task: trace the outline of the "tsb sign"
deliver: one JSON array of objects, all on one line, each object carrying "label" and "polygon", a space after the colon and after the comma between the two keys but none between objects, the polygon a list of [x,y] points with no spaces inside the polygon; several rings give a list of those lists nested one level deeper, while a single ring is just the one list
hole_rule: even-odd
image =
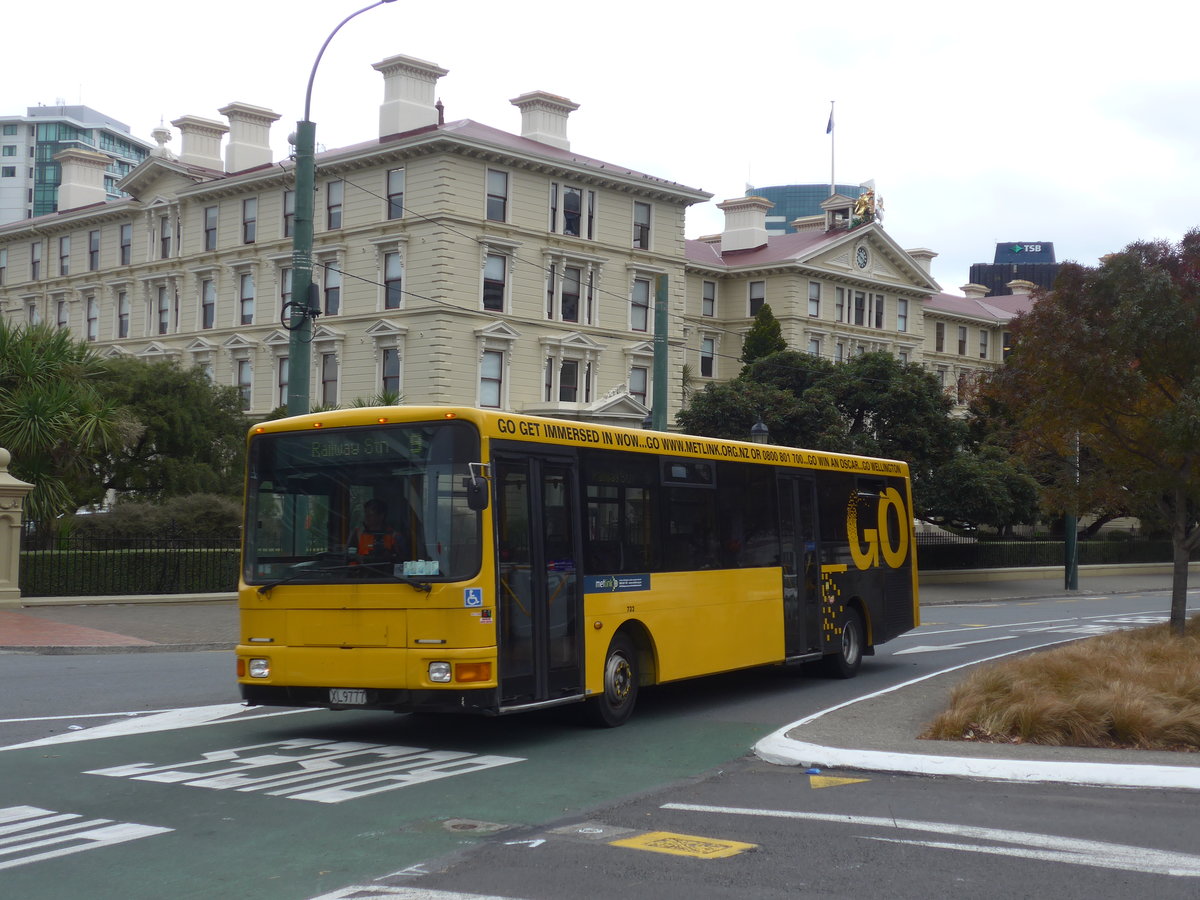
[{"label": "tsb sign", "polygon": [[880,565],[881,561],[891,568],[900,568],[908,557],[910,529],[904,503],[896,488],[887,488],[879,493],[875,526],[861,528],[858,520],[859,508],[867,497],[857,494],[851,496],[847,510],[847,532],[851,556],[856,567],[861,570],[868,569]]}]

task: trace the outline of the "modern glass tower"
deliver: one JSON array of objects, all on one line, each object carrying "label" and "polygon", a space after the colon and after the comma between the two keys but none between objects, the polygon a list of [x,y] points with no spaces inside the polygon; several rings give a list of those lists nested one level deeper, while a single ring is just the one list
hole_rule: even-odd
[{"label": "modern glass tower", "polygon": [[[760,187],[747,186],[747,196],[763,197],[776,205],[767,215],[766,224],[768,236],[791,233],[790,223],[797,218],[824,215],[820,204],[830,196],[830,184],[800,184]],[[835,193],[856,200],[868,187],[864,185],[834,184]]]},{"label": "modern glass tower", "polygon": [[53,159],[56,154],[67,149],[83,149],[102,153],[109,157],[110,162],[105,174],[106,195],[115,200],[123,195],[114,187],[118,181],[148,156],[153,145],[132,135],[129,126],[86,106],[77,105],[29,106],[26,116],[0,116],[0,224],[43,215],[58,211],[58,190],[61,180],[61,165]]}]

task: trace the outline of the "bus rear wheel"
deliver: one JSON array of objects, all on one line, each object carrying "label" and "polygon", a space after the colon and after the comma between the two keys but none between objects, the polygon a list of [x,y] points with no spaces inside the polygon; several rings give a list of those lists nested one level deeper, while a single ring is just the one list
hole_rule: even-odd
[{"label": "bus rear wheel", "polygon": [[857,673],[862,662],[864,642],[864,630],[862,617],[857,610],[851,607],[845,607],[839,622],[839,639],[837,649],[822,660],[823,673],[830,677],[846,679],[854,677]]},{"label": "bus rear wheel", "polygon": [[636,649],[628,636],[619,632],[610,643],[604,664],[603,693],[590,699],[587,704],[589,717],[593,724],[600,727],[617,727],[625,723],[631,715],[636,702],[639,678]]}]

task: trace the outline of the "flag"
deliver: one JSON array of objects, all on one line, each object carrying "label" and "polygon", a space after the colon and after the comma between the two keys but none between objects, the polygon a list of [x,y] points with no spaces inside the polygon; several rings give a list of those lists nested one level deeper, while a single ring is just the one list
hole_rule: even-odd
[{"label": "flag", "polygon": [[826,134],[831,134],[833,130],[834,124],[833,110],[831,105],[831,110],[828,121],[826,130]]}]

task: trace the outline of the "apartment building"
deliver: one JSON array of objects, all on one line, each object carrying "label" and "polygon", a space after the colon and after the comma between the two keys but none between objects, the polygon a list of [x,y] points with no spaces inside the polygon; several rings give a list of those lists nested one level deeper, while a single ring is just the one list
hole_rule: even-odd
[{"label": "apartment building", "polygon": [[[541,90],[515,98],[521,131],[509,132],[467,119],[446,120],[434,91],[446,69],[412,57],[396,56],[373,65],[383,78],[378,134],[362,143],[317,154],[313,280],[320,285],[321,315],[313,326],[310,394],[315,405],[346,404],[388,392],[412,403],[469,404],[578,419],[640,425],[651,393],[654,284],[666,276],[672,317],[681,321],[685,311],[684,215],[688,206],[711,198],[707,193],[580,154],[571,148],[567,120],[579,105]],[[129,198],[107,200],[99,155],[75,147],[57,154],[64,178],[56,213],[0,227],[0,308],[11,321],[48,321],[73,330],[103,354],[175,359],[204,368],[215,382],[237,385],[251,414],[264,414],[284,403],[289,378],[288,333],[281,324],[280,307],[291,298],[291,230],[294,213],[294,166],[272,161],[268,136],[278,114],[238,101],[219,110],[225,121],[186,115],[171,122],[182,138],[178,156],[169,150],[170,129],[155,130],[159,147],[117,185]],[[686,339],[680,331],[668,342],[671,372],[684,364]],[[680,385],[673,377],[669,390],[669,422],[680,403]]]}]

